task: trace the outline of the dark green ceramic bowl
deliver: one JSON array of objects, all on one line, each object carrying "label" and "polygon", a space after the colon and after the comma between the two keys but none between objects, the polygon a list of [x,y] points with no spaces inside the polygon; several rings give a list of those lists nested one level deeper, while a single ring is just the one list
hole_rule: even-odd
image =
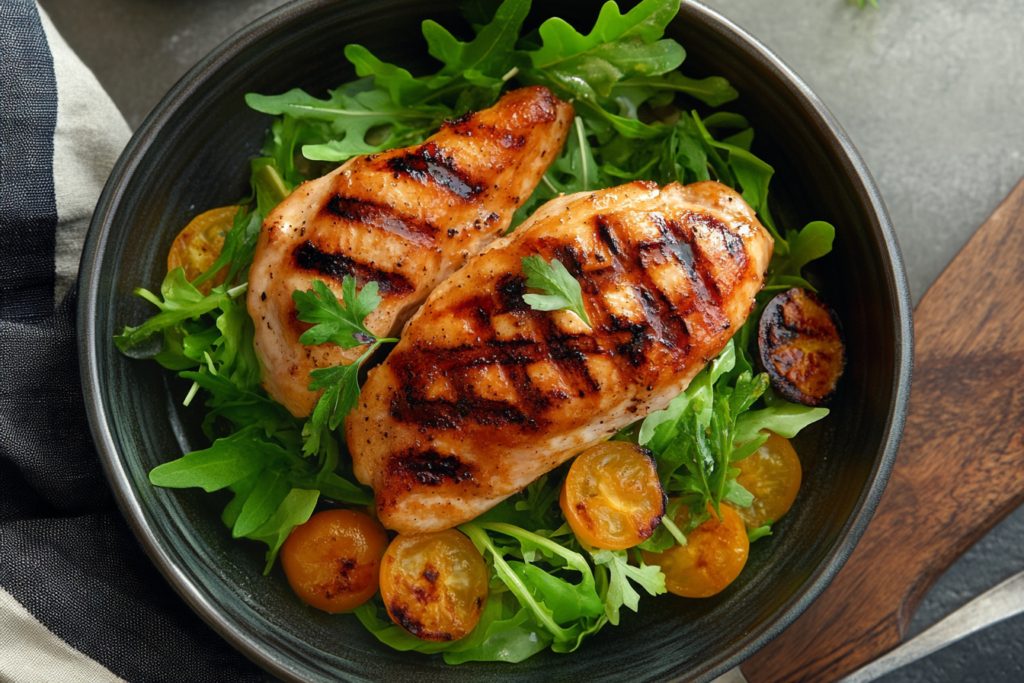
[{"label": "dark green ceramic bowl", "polygon": [[[239,651],[286,680],[576,681],[708,679],[743,660],[792,622],[824,588],[852,551],[880,498],[895,457],[906,411],[911,367],[911,307],[898,246],[877,189],[841,127],[801,80],[760,43],[706,7],[687,1],[667,33],[688,49],[687,75],[725,75],[742,95],[730,108],[746,115],[758,131],[754,151],[776,168],[773,211],[783,225],[796,226],[821,218],[837,227],[835,251],[816,266],[814,276],[846,327],[849,362],[831,417],[796,439],[805,470],[804,486],[792,512],[775,528],[774,535],[755,544],[743,575],[722,594],[706,600],[644,597],[639,615],[627,611],[620,627],[608,627],[570,656],[545,653],[518,665],[496,663],[447,666],[438,658],[397,652],[379,644],[351,615],[330,616],[307,607],[294,596],[279,569],[262,576],[263,552],[256,543],[233,541],[218,517],[224,500],[195,490],[154,489],[147,480],[150,469],[205,444],[198,428],[201,415],[180,405],[185,388],[154,363],[130,360],[117,352],[110,338],[126,324],[137,324],[153,311],[131,291],[137,285],[157,288],[165,271],[165,255],[176,232],[198,211],[231,203],[247,193],[247,159],[258,153],[269,119],[245,107],[246,92],[277,93],[297,86],[318,94],[356,76],[341,52],[346,43],[359,42],[384,58],[415,68],[427,58],[419,23],[429,17],[447,26],[463,26],[455,0],[428,3],[415,0],[314,1],[289,4],[242,30],[195,67],[168,94],[135,134],[112,174],[95,213],[83,256],[78,325],[83,380],[94,437],[122,510],[156,565],[185,600]],[[534,15],[559,15],[580,27],[592,26],[599,2],[551,0],[535,3]]]}]

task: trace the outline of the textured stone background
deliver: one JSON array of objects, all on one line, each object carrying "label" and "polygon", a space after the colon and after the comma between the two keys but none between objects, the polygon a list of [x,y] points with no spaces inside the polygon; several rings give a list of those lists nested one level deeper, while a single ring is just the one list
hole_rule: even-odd
[{"label": "textured stone background", "polygon": [[[843,124],[873,172],[891,213],[901,244],[914,300],[918,300],[975,230],[1024,174],[1024,0],[880,0],[881,9],[859,10],[842,0],[705,0],[770,46],[810,84]],[[282,2],[278,0],[39,0],[69,43],[94,71],[134,129],[159,99],[192,65],[233,32]],[[1024,618],[1019,616],[883,678],[886,683],[998,683],[1024,680]],[[913,623],[912,636],[996,583],[1024,568],[1024,507],[1001,524],[948,571],[927,597]]]}]

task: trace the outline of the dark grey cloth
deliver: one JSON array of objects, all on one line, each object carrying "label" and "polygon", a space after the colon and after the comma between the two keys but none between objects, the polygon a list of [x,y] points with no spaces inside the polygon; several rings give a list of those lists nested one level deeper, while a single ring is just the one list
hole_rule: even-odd
[{"label": "dark grey cloth", "polygon": [[[261,671],[227,644],[189,609],[158,573],[135,540],[115,504],[90,438],[80,383],[75,338],[75,289],[54,307],[56,233],[58,220],[53,158],[59,93],[54,73],[54,63],[35,3],[31,0],[1,0],[0,5],[0,587],[51,633],[114,675],[128,681],[237,682],[263,680]],[[25,672],[33,653],[18,650],[18,639],[8,630],[0,670],[0,680],[56,680],[51,673]],[[88,680],[87,674],[69,675],[65,680]]]}]

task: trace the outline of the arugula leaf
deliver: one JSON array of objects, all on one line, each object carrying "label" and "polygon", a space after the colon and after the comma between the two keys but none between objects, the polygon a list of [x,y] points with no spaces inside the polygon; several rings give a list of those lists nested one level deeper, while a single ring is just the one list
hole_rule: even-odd
[{"label": "arugula leaf", "polygon": [[762,526],[752,529],[748,529],[747,533],[749,542],[752,543],[763,537],[772,535],[771,528],[774,520],[768,519]]},{"label": "arugula leaf", "polygon": [[555,641],[569,641],[574,637],[573,629],[564,629],[556,623],[551,608],[535,598],[529,588],[504,559],[503,554],[484,531],[473,523],[465,523],[458,528],[474,542],[481,554],[489,553],[492,561],[492,566],[497,576],[516,597],[523,608],[528,610],[534,620],[551,634]]},{"label": "arugula leaf", "polygon": [[655,529],[654,534],[636,547],[651,552],[660,553],[676,544],[683,546],[687,546],[687,540],[685,536],[675,523],[674,520],[678,510],[684,502],[680,497],[669,503],[659,526]]},{"label": "arugula leaf", "polygon": [[218,373],[226,376],[236,386],[244,391],[256,391],[261,385],[261,376],[259,362],[256,356],[253,342],[255,334],[254,322],[248,312],[245,300],[240,298],[235,300],[223,298],[220,306],[222,313],[216,319],[215,328],[221,334],[213,343],[214,348],[213,359],[218,366]]},{"label": "arugula leaf", "polygon": [[689,78],[676,70],[657,76],[639,76],[618,81],[612,89],[611,96],[622,95],[629,97],[628,89],[638,89],[643,98],[637,98],[635,93],[631,99],[645,101],[659,91],[679,92],[692,96],[710,106],[716,107],[734,100],[738,97],[738,92],[722,77],[713,76],[698,80]]},{"label": "arugula leaf", "polygon": [[281,546],[295,526],[305,523],[311,516],[319,496],[319,491],[292,488],[269,518],[255,530],[246,535],[247,538],[265,542],[269,548],[266,557],[267,561],[264,574],[268,574]]},{"label": "arugula leaf", "polygon": [[364,324],[365,317],[375,310],[382,300],[378,293],[378,282],[368,282],[356,295],[356,283],[354,278],[346,276],[342,284],[343,296],[340,302],[325,283],[317,278],[312,281],[312,289],[307,291],[296,290],[291,294],[296,306],[298,320],[315,325],[300,336],[299,341],[305,345],[317,345],[329,342],[348,349],[376,341],[376,336]]},{"label": "arugula leaf", "polygon": [[498,9],[502,4],[504,0],[464,0],[460,4],[460,11],[465,20],[469,23],[475,32],[479,33],[484,26],[492,22]]},{"label": "arugula leaf", "polygon": [[678,421],[682,418],[687,407],[697,413],[700,423],[706,426],[710,424],[713,401],[713,387],[722,375],[731,371],[736,363],[736,354],[734,341],[730,340],[723,349],[691,382],[685,391],[676,396],[665,409],[651,413],[642,423],[638,439],[640,445],[647,446],[657,453],[663,452],[678,433]]},{"label": "arugula leaf", "polygon": [[770,435],[766,432],[762,432],[755,438],[749,441],[743,442],[735,447],[730,457],[730,462],[736,462],[744,459],[750,456],[755,452],[766,442]]},{"label": "arugula leaf", "polygon": [[210,448],[189,453],[177,460],[158,466],[151,471],[149,477],[151,483],[157,486],[176,488],[199,487],[210,493],[236,483],[246,477],[262,470],[268,462],[277,458],[283,453],[283,449],[255,437],[255,427],[249,427],[223,439],[218,439]]},{"label": "arugula leaf", "polygon": [[443,652],[446,664],[457,664],[469,661],[496,661],[519,662],[546,648],[551,642],[551,636],[532,621],[529,613],[507,592],[492,592],[489,595],[476,628],[466,637],[458,641],[442,642],[432,642],[420,640],[384,617],[379,616],[384,610],[378,599],[370,600],[354,610],[361,623],[382,642],[399,651],[412,650],[426,654]]},{"label": "arugula leaf", "polygon": [[328,471],[325,475],[312,479],[293,476],[293,483],[303,488],[315,488],[329,498],[341,503],[360,506],[369,506],[374,504],[374,497],[371,489],[357,485],[348,480],[343,478],[333,471]]},{"label": "arugula leaf", "polygon": [[242,507],[253,490],[260,475],[260,471],[252,474],[226,487],[235,494],[223,511],[221,518],[224,524],[230,529],[234,527],[241,512]]},{"label": "arugula leaf", "polygon": [[[695,111],[690,113],[710,153],[709,157],[713,159],[721,159],[720,166],[715,169],[720,178],[735,178],[735,182],[726,183],[734,186],[738,183],[745,201],[759,214],[763,217],[767,208],[768,185],[774,173],[773,168],[741,147],[729,143],[716,141],[709,133],[705,124]],[[727,156],[722,160],[712,149],[725,152]],[[767,226],[770,230],[770,221]]]},{"label": "arugula leaf", "polygon": [[594,592],[594,579],[590,568],[583,556],[550,539],[518,527],[508,524],[479,522],[479,527],[515,538],[520,544],[525,556],[532,550],[542,550],[550,556],[557,555],[565,561],[565,566],[579,572],[581,576],[581,583],[575,588],[584,596],[582,604],[587,605],[589,599],[590,611],[599,610],[595,602],[587,597]]},{"label": "arugula leaf", "polygon": [[570,310],[580,317],[589,328],[591,324],[584,307],[580,284],[557,259],[553,259],[549,265],[541,256],[528,256],[521,259],[522,270],[527,276],[526,286],[541,289],[546,294],[525,294],[522,299],[534,309],[541,311]]},{"label": "arugula leaf", "polygon": [[388,92],[393,102],[401,106],[409,107],[430,96],[434,91],[425,80],[415,78],[406,69],[381,61],[363,46],[356,44],[348,44],[344,50],[345,57],[356,67],[357,75],[361,77],[372,77],[372,82],[375,87],[384,89]]},{"label": "arugula leaf", "polygon": [[735,479],[727,479],[722,499],[727,500],[740,507],[750,507],[754,501],[754,496]]},{"label": "arugula leaf", "polygon": [[583,118],[576,116],[573,127],[557,158],[551,165],[527,201],[516,211],[509,229],[506,234],[510,233],[539,207],[548,201],[563,194],[570,194],[598,189],[615,184],[607,179],[595,160],[593,150],[588,138]]},{"label": "arugula leaf", "polygon": [[639,594],[630,583],[630,579],[635,582],[651,595],[658,595],[666,593],[665,576],[657,565],[645,565],[641,560],[639,568],[629,565],[626,551],[600,550],[592,554],[595,565],[607,567],[609,574],[609,581],[605,601],[605,613],[610,623],[618,625],[620,608],[624,605],[637,613],[639,607]]},{"label": "arugula leaf", "polygon": [[805,405],[783,402],[779,405],[775,405],[759,410],[750,411],[738,417],[734,439],[738,443],[757,438],[761,430],[769,430],[787,438],[792,438],[805,427],[823,418],[829,414],[829,410],[825,408],[813,408]]},{"label": "arugula leaf", "polygon": [[125,354],[155,334],[189,319],[196,318],[219,307],[223,296],[233,297],[237,296],[246,290],[248,284],[229,289],[224,284],[212,289],[209,295],[204,296],[193,284],[188,282],[183,268],[179,267],[168,273],[161,285],[162,300],[144,288],[135,288],[134,293],[157,306],[162,312],[145,321],[142,325],[135,327],[126,326],[121,334],[114,337],[115,344]]},{"label": "arugula leaf", "polygon": [[[601,604],[592,570],[582,556],[551,540],[512,525],[499,523],[467,523],[459,527],[474,543],[481,552],[489,554],[495,574],[515,596],[523,608],[529,611],[531,618],[553,638],[552,650],[562,652],[575,650],[584,635],[600,628],[593,623],[594,615],[601,613]],[[556,555],[566,561],[566,567],[578,571],[582,576],[580,584],[574,586],[537,569],[525,569],[521,564],[504,560],[505,550],[499,549],[484,529],[511,536],[519,541],[524,552],[533,549],[543,549]],[[559,622],[576,614],[580,615],[576,621],[568,622],[564,628]],[[546,575],[543,579],[538,571]]]},{"label": "arugula leaf", "polygon": [[[404,106],[395,102],[388,91],[369,87],[369,81],[358,81],[331,91],[327,100],[316,98],[297,88],[280,95],[267,96],[251,93],[246,95],[246,102],[252,108],[263,113],[275,115],[287,114],[297,118],[328,122],[331,127],[332,137],[327,143],[303,145],[302,154],[309,160],[340,162],[358,155],[369,154],[420,142],[451,113],[445,108],[429,108]],[[385,132],[377,139],[371,139],[369,134],[374,128]]]},{"label": "arugula leaf", "polygon": [[509,566],[531,590],[532,596],[551,607],[553,620],[558,624],[563,625],[587,617],[595,617],[601,615],[601,602],[595,591],[578,590],[576,586],[535,565],[521,562],[509,561]]},{"label": "arugula leaf", "polygon": [[774,279],[784,277],[800,277],[802,268],[808,263],[829,253],[832,249],[835,236],[835,228],[830,224],[823,221],[817,221],[807,224],[801,231],[788,231],[786,244],[787,248],[781,259],[773,259],[770,278],[766,286],[775,284]]},{"label": "arugula leaf", "polygon": [[598,105],[598,98],[609,96],[613,85],[625,77],[659,75],[677,68],[685,57],[685,51],[673,40],[660,40],[665,28],[678,11],[678,0],[645,0],[623,16],[615,3],[609,2],[604,5],[591,32],[584,36],[562,19],[552,18],[545,21],[538,31],[543,45],[538,49],[527,53],[532,67],[523,74],[526,79],[543,82],[566,99],[576,98],[599,115],[608,113]]},{"label": "arugula leaf", "polygon": [[232,528],[232,537],[237,538],[247,536],[265,523],[278,508],[291,490],[290,482],[284,472],[268,468],[260,474],[241,508],[238,518]]},{"label": "arugula leaf", "polygon": [[[542,476],[527,486],[525,490],[508,499],[510,503],[517,512],[527,512],[526,522],[533,529],[548,529],[561,526],[564,518],[557,504],[561,489],[561,483],[564,478],[564,473],[560,470],[555,470]],[[505,521],[490,518],[485,521]]]},{"label": "arugula leaf", "polygon": [[[668,493],[684,496],[691,512],[690,522],[693,527],[707,517],[707,505],[720,512],[720,502],[725,499],[745,507],[751,504],[753,497],[734,480],[740,470],[730,467],[731,462],[747,457],[759,447],[768,436],[756,434],[748,439],[737,438],[738,424],[768,388],[767,376],[763,373],[753,376],[744,353],[737,353],[731,340],[722,353],[697,376],[687,389],[675,398],[666,410],[650,414],[641,429],[640,443],[651,448],[654,453],[662,483]],[[667,545],[666,530],[651,545]]]},{"label": "arugula leaf", "polygon": [[[570,194],[598,189],[602,184],[599,179],[598,167],[594,159],[593,152],[586,133],[584,121],[581,117],[575,117],[573,127],[565,145],[564,152],[552,165],[545,177],[544,182],[554,189],[556,195],[561,193]],[[560,179],[548,176],[562,175]]]},{"label": "arugula leaf", "polygon": [[530,0],[507,0],[498,7],[490,22],[481,27],[474,39],[468,43],[459,41],[448,31],[432,20],[424,20],[422,30],[428,45],[428,53],[446,65],[430,81],[445,81],[461,77],[476,85],[489,88],[496,87],[500,90],[505,81],[501,78],[513,67],[514,47],[519,35],[520,28],[530,9]]},{"label": "arugula leaf", "polygon": [[[538,628],[530,618],[529,612],[524,608],[513,609],[501,603],[502,610],[501,617],[496,617],[485,623],[483,619],[466,640],[465,647],[458,647],[444,653],[445,664],[453,665],[471,661],[503,661],[513,663],[522,661],[547,648],[553,642],[549,634]],[[504,603],[502,595],[509,595],[505,593],[489,597],[489,602]]]},{"label": "arugula leaf", "polygon": [[[256,245],[262,223],[270,212],[291,192],[281,176],[273,159],[263,157],[251,160],[250,182],[252,190],[252,197],[244,201],[235,215],[232,228],[226,235],[219,255],[211,267],[192,282],[196,286],[206,281],[226,266],[230,266],[226,282],[233,282],[238,274],[248,269],[254,257]],[[247,206],[254,198],[258,208],[250,212]]]}]

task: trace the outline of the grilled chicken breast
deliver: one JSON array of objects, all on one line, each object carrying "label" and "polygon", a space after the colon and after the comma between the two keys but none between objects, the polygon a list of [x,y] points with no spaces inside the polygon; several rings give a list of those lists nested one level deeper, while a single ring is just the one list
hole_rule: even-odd
[{"label": "grilled chicken breast", "polygon": [[494,107],[448,122],[422,145],[352,159],[325,177],[303,184],[277,207],[264,221],[249,276],[248,309],[256,324],[255,347],[262,365],[263,383],[270,395],[297,416],[309,415],[320,394],[308,390],[310,370],[355,362],[365,349],[345,350],[332,344],[304,347],[298,337],[310,326],[297,319],[291,292],[310,289],[312,278],[323,279],[340,297],[342,277],[353,276],[360,287],[371,281],[378,282],[382,304],[365,319],[368,328],[381,337],[393,335],[439,283],[508,229],[515,210],[527,199],[562,146],[573,117],[572,107],[554,97],[545,87],[530,87],[507,93]]},{"label": "grilled chicken breast", "polygon": [[[384,363],[370,372],[356,410],[346,420],[347,439],[358,480],[375,488],[378,515],[385,526],[403,533],[437,531],[468,521],[563,462],[652,411],[664,408],[725,345],[749,315],[770,259],[774,242],[739,194],[718,183],[672,184],[660,190],[652,183],[636,182],[616,188],[567,196],[549,202],[513,234],[498,241],[439,286],[405,328],[402,339]],[[580,283],[591,330],[574,312],[535,312],[522,300],[526,287],[520,259],[531,254],[559,260]]]}]

